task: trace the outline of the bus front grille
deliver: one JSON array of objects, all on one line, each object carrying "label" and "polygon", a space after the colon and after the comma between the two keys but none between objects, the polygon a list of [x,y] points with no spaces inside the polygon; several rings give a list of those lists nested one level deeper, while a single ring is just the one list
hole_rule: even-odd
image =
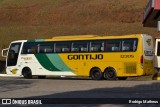
[{"label": "bus front grille", "polygon": [[136,74],[136,63],[132,62],[128,62],[130,63],[124,63],[125,73],[128,74]]}]

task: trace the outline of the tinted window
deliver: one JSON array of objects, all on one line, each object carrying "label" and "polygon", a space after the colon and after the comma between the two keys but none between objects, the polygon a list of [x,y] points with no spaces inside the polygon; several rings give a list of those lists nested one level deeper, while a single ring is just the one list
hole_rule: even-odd
[{"label": "tinted window", "polygon": [[90,50],[92,52],[100,52],[104,51],[104,42],[102,41],[91,41]]},{"label": "tinted window", "polygon": [[122,51],[136,51],[137,47],[137,44],[138,40],[136,39],[123,39],[122,42]]},{"label": "tinted window", "polygon": [[22,51],[22,54],[33,54],[37,53],[37,46],[38,44],[34,42],[27,42],[25,43],[24,43]]},{"label": "tinted window", "polygon": [[57,53],[61,53],[70,52],[71,49],[69,48],[71,47],[69,42],[64,43],[58,42],[60,43],[55,43],[55,52]]},{"label": "tinted window", "polygon": [[54,44],[50,42],[41,42],[43,43],[38,43],[37,47],[38,45],[38,53],[53,53],[54,51]]},{"label": "tinted window", "polygon": [[80,42],[73,42],[72,45],[72,50],[70,51],[75,52],[88,52],[88,42],[84,41]]},{"label": "tinted window", "polygon": [[110,52],[114,52],[121,51],[121,40],[119,39],[114,39],[112,40],[106,40],[105,45],[105,51]]}]

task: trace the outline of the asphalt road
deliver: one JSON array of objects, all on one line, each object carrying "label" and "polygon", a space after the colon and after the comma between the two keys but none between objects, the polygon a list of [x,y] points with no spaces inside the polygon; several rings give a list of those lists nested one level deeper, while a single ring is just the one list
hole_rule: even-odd
[{"label": "asphalt road", "polygon": [[[59,78],[39,79],[29,79],[17,78],[9,77],[11,78],[0,77],[0,98],[28,98],[32,97],[41,98],[120,98],[160,98],[160,81],[153,80],[145,81],[135,81],[131,80],[119,81],[110,81],[104,80],[98,81],[92,80],[88,78]],[[103,105],[98,104],[94,105],[93,106],[98,106],[104,107],[107,105]],[[108,105],[113,107],[117,107],[117,105]],[[121,107],[121,106],[128,107],[124,105],[119,105]],[[155,105],[152,104],[153,107],[155,107]],[[137,105],[140,106],[144,106],[142,105]],[[79,107],[83,107],[83,104],[82,106]],[[93,105],[86,105],[91,106]],[[71,106],[70,104],[69,107]],[[131,105],[134,106],[136,105]]]}]

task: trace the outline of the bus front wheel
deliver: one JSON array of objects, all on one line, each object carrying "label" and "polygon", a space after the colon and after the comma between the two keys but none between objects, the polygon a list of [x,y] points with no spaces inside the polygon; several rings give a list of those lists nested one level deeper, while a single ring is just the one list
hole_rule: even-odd
[{"label": "bus front wheel", "polygon": [[27,79],[31,79],[32,77],[32,73],[30,69],[31,68],[24,68],[22,71],[22,73],[23,77]]},{"label": "bus front wheel", "polygon": [[92,68],[90,72],[90,75],[93,80],[101,80],[103,75],[103,74],[101,70],[99,68],[95,67],[96,68]]},{"label": "bus front wheel", "polygon": [[116,78],[116,72],[114,68],[110,67],[108,68],[106,68],[104,72],[104,78],[107,80],[116,80],[117,76]]}]

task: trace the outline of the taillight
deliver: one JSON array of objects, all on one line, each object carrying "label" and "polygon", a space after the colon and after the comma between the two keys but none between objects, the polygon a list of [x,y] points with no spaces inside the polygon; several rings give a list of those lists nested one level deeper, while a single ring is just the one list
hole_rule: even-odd
[{"label": "taillight", "polygon": [[143,67],[143,54],[140,59],[140,62]]}]

